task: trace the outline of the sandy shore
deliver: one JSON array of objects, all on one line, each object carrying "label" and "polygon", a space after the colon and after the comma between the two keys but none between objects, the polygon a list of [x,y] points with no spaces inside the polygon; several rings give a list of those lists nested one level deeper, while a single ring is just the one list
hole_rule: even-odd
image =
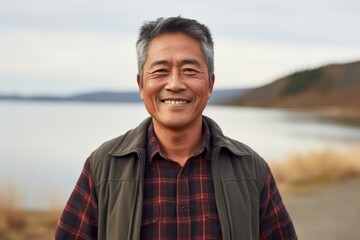
[{"label": "sandy shore", "polygon": [[331,240],[356,240],[360,239],[360,178],[357,178],[322,188],[307,194],[295,197],[284,197],[284,201],[289,212],[293,220],[298,236],[300,240],[318,240],[322,239]]}]

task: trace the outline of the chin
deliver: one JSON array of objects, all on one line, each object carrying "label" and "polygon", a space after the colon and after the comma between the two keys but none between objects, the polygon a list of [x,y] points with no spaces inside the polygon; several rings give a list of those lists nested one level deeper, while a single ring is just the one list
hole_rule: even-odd
[{"label": "chin", "polygon": [[180,116],[176,116],[166,119],[158,119],[161,121],[157,121],[160,125],[166,128],[175,130],[179,130],[184,129],[190,126],[194,123],[195,123],[198,118],[190,119],[185,119]]}]

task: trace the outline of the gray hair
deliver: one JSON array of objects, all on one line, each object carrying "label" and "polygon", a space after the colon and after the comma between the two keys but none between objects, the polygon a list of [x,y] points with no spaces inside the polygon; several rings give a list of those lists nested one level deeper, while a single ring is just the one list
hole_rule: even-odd
[{"label": "gray hair", "polygon": [[199,41],[205,60],[208,66],[208,73],[210,77],[214,72],[214,44],[212,39],[211,34],[207,26],[201,24],[195,20],[182,18],[183,17],[171,17],[169,18],[159,18],[154,21],[145,22],[140,29],[139,37],[136,44],[137,57],[138,69],[138,74],[142,77],[143,71],[143,67],[147,57],[149,43],[155,38],[160,36],[164,34],[173,33],[183,33],[196,39]]}]

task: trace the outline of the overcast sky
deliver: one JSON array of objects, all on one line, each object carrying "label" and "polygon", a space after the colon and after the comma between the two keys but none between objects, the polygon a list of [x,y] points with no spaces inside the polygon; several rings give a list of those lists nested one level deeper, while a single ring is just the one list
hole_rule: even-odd
[{"label": "overcast sky", "polygon": [[111,90],[115,91],[136,90],[136,61],[135,44],[139,28],[144,21],[153,20],[161,16],[167,17],[180,15],[184,17],[193,18],[207,25],[212,32],[215,44],[215,60],[216,88],[251,87],[266,84],[277,78],[293,72],[332,63],[342,63],[360,60],[360,0],[348,0],[256,1],[226,0],[174,0],[132,1],[108,0],[0,0],[0,94],[69,94],[97,90]]}]

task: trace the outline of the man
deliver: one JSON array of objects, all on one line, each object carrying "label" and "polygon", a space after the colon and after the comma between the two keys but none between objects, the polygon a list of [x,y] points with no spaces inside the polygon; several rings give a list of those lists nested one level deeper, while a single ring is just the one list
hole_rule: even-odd
[{"label": "man", "polygon": [[223,135],[218,125],[209,118],[201,115],[212,92],[214,83],[213,42],[208,28],[194,20],[176,17],[147,22],[142,26],[137,44],[138,70],[137,80],[141,97],[151,117],[124,135],[105,143],[93,152],[85,164],[83,171],[59,221],[55,239],[230,239],[297,239],[291,220],[283,204],[272,175],[266,162],[247,146]]}]

